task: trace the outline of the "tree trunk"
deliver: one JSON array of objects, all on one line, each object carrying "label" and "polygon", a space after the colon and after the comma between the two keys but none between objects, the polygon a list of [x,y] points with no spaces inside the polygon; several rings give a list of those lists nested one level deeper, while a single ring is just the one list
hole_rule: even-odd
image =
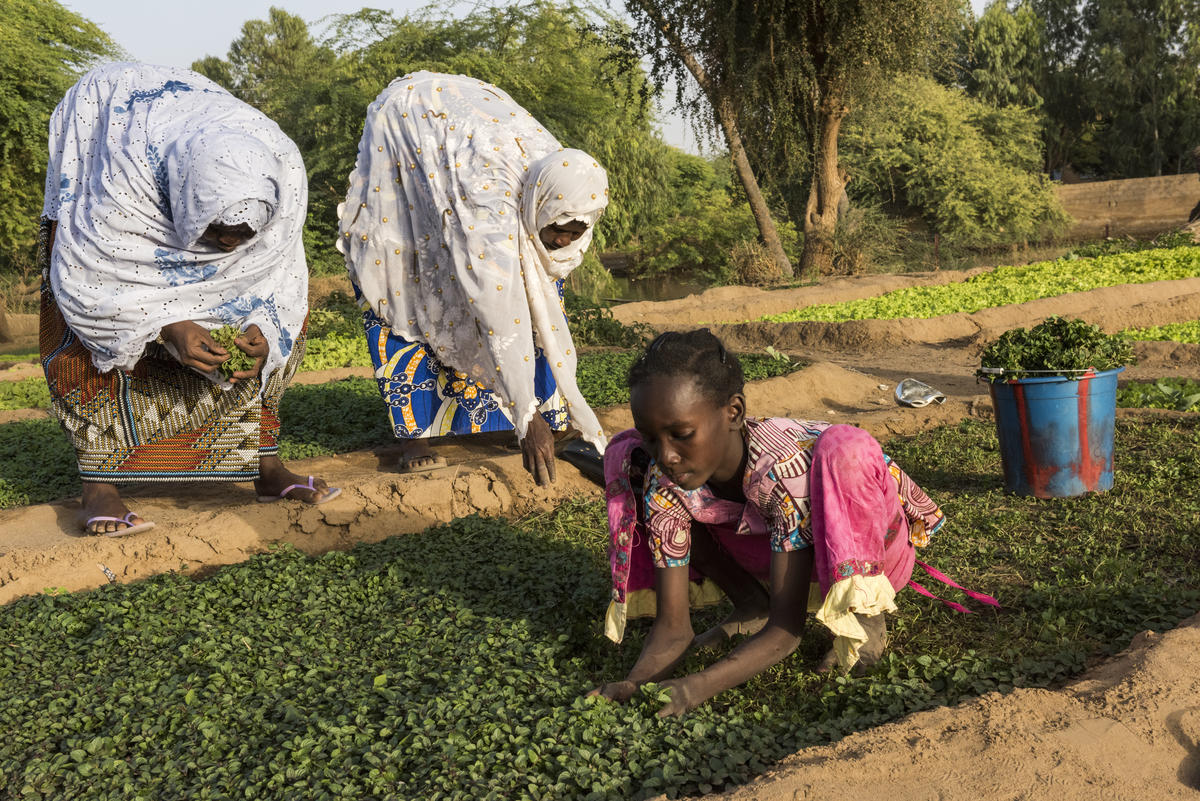
[{"label": "tree trunk", "polygon": [[776,227],[765,199],[747,158],[732,103],[716,87],[704,68],[675,32],[675,28],[668,24],[654,4],[648,0],[635,0],[655,24],[673,51],[695,79],[708,100],[727,141],[736,173],[744,188],[761,237],[770,257],[783,277],[790,278],[794,275],[793,267],[784,250]]},{"label": "tree trunk", "polygon": [[782,243],[767,204],[752,170],[744,149],[732,108],[727,100],[723,99],[716,105],[716,114],[727,139],[736,173],[742,184],[764,244],[772,261],[776,264],[781,276],[787,278],[793,277],[794,273],[791,263],[783,249]]},{"label": "tree trunk", "polygon": [[844,105],[832,98],[817,103],[816,119],[812,136],[812,150],[814,158],[813,174],[804,222],[804,246],[800,261],[800,275],[815,279],[832,268],[834,255],[834,234],[836,227],[838,205],[843,187],[838,171],[838,138],[841,123],[848,111]]}]

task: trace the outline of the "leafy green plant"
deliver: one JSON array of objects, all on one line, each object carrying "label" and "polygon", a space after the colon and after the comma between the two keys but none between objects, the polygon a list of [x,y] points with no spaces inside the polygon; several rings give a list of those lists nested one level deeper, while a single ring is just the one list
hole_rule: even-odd
[{"label": "leafy green plant", "polygon": [[56,421],[43,419],[18,421],[0,424],[0,509],[44,502],[78,493],[80,485],[74,450]]},{"label": "leafy green plant", "polygon": [[1191,321],[1129,330],[1122,332],[1133,340],[1148,341],[1171,341],[1185,343],[1200,344],[1200,319]]},{"label": "leafy green plant", "polygon": [[354,335],[362,335],[362,311],[353,298],[343,291],[336,290],[325,296],[318,305],[311,308],[309,313],[307,333],[309,338],[319,339],[331,334]]},{"label": "leafy green plant", "polygon": [[217,344],[229,352],[229,358],[217,367],[218,371],[227,381],[236,372],[248,370],[253,367],[254,360],[235,344],[235,340],[242,335],[241,330],[233,326],[223,326],[210,332],[210,335]]},{"label": "leafy green plant", "polygon": [[1176,378],[1165,378],[1152,382],[1130,382],[1117,389],[1117,406],[1122,407],[1169,409],[1179,411],[1200,411],[1200,383],[1186,379]]},{"label": "leafy green plant", "polygon": [[955,284],[912,287],[869,298],[835,304],[820,304],[759,318],[771,322],[789,322],[809,320],[832,321],[867,319],[927,318],[960,312],[970,313],[986,308],[1026,302],[1037,299],[1121,284],[1200,277],[1200,248],[1184,247],[1125,253],[1088,259],[1061,259],[1018,266],[1003,266]]},{"label": "leafy green plant", "polygon": [[36,377],[12,381],[0,381],[0,410],[9,410],[31,408],[50,408],[50,394],[46,379],[42,377]]},{"label": "leafy green plant", "polygon": [[567,289],[564,293],[564,301],[570,332],[577,346],[603,346],[633,348],[644,346],[654,334],[653,329],[644,323],[624,324],[615,319],[608,305],[595,302]]},{"label": "leafy green plant", "polygon": [[1054,316],[1029,329],[1018,328],[1006,332],[984,349],[981,358],[981,377],[990,380],[1008,380],[1034,375],[1058,375],[1078,379],[1086,370],[1105,371],[1135,362],[1131,341],[1122,334],[1109,335],[1082,320]]},{"label": "leafy green plant", "polygon": [[319,338],[310,338],[306,344],[306,351],[300,369],[305,372],[348,367],[372,367],[363,330],[350,334],[338,332],[329,333]]},{"label": "leafy green plant", "polygon": [[1130,237],[1119,237],[1084,243],[1074,247],[1063,257],[1068,259],[1083,258],[1092,258],[1096,256],[1153,249],[1189,247],[1195,244],[1190,232],[1174,230],[1159,235],[1149,240],[1143,240]]},{"label": "leafy green plant", "polygon": [[[975,420],[884,444],[886,449],[944,507],[950,523],[921,557],[969,586],[997,595],[1004,610],[963,616],[910,592],[899,593],[886,657],[862,678],[820,674],[813,670],[830,641],[819,626],[810,626],[800,651],[680,720],[660,720],[661,687],[647,687],[626,706],[580,697],[601,681],[625,674],[636,658],[650,623],[631,621],[624,645],[614,647],[599,632],[609,593],[603,501],[581,501],[516,521],[469,517],[422,532],[311,558],[285,547],[195,580],[175,573],[86,592],[35,595],[9,604],[0,618],[0,663],[0,797],[103,799],[145,797],[473,799],[641,799],[710,793],[750,779],[786,754],[925,709],[995,691],[1059,685],[1101,657],[1121,651],[1140,630],[1168,630],[1200,607],[1200,499],[1178,489],[1200,483],[1200,421],[1118,420],[1117,484],[1112,492],[1053,502],[1004,494],[993,426]],[[697,613],[697,627],[719,620],[728,607]],[[694,670],[713,658],[689,656],[680,670]]]},{"label": "leafy green plant", "polygon": [[279,444],[279,455],[284,461],[351,451],[392,442],[394,438],[376,380],[352,378],[318,385],[292,385],[284,394],[280,403],[281,434]]}]

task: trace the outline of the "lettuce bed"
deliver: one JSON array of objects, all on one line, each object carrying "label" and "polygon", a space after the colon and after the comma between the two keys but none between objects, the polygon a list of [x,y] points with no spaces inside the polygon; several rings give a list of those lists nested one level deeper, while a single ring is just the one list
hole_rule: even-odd
[{"label": "lettuce bed", "polygon": [[1186,322],[1126,330],[1125,334],[1136,340],[1151,341],[1171,341],[1185,343],[1200,344],[1200,320]]},{"label": "lettuce bed", "polygon": [[969,313],[992,307],[1026,302],[1040,298],[1116,285],[1200,277],[1200,248],[1188,246],[1074,259],[1061,259],[1020,266],[1000,267],[958,283],[929,287],[911,287],[871,298],[835,304],[822,304],[758,318],[770,322],[825,321],[831,322],[864,319],[929,318],[959,312]]},{"label": "lettuce bed", "polygon": [[888,657],[862,679],[821,676],[812,671],[830,640],[815,628],[796,655],[682,720],[658,720],[652,692],[623,707],[579,698],[600,680],[623,675],[636,657],[647,625],[632,623],[623,647],[612,646],[598,632],[608,595],[602,503],[576,504],[518,523],[470,517],[426,532],[313,558],[283,549],[197,580],[178,574],[76,594],[48,594],[13,602],[0,620],[0,706],[0,796],[32,799],[241,798],[274,799],[621,799],[708,792],[750,779],[784,754],[935,705],[1014,686],[1051,686],[1082,670],[1092,659],[1123,649],[1141,629],[1166,630],[1200,606],[1200,499],[1177,488],[1200,483],[1200,424],[1118,421],[1116,487],[1106,494],[1051,502],[1004,494],[992,425],[974,421],[888,444],[888,450],[945,508],[950,522],[922,557],[967,585],[997,595],[1003,610],[963,616],[910,592],[901,593]]},{"label": "lettuce bed", "polygon": [[10,410],[32,408],[50,408],[50,395],[45,378],[39,376],[11,381],[0,381],[0,410]]}]

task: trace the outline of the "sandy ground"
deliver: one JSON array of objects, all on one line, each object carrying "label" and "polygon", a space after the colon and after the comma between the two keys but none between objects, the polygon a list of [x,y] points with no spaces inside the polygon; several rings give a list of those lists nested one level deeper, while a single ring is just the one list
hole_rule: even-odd
[{"label": "sandy ground", "polygon": [[[724,796],[738,801],[843,798],[886,791],[889,801],[1007,799],[1200,799],[1200,615],[1172,632],[1140,634],[1128,651],[1061,691],[1021,690],[922,713],[785,759],[763,778]],[[319,475],[344,488],[342,497],[316,508],[291,503],[257,504],[249,485],[137,486],[126,492],[134,508],[159,525],[152,531],[124,539],[88,538],[79,534],[77,499],[0,512],[0,604],[54,586],[76,591],[103,584],[108,570],[121,582],[169,571],[193,571],[239,561],[282,541],[313,553],[412,531],[471,512],[520,515],[581,495],[599,497],[600,491],[566,463],[559,463],[557,484],[537,489],[503,438],[485,442],[462,441],[444,446],[447,468],[417,475],[395,474],[396,445],[385,443],[373,450],[295,463],[294,469]],[[932,320],[769,324],[736,322],[810,303],[865,297],[902,286],[960,280],[967,274],[948,271],[907,276],[868,276],[825,280],[820,286],[778,291],[731,287],[676,301],[628,304],[614,311],[619,320],[647,322],[661,330],[709,323],[736,349],[758,351],[770,345],[810,364],[791,376],[757,382],[746,389],[751,414],[796,416],[859,424],[882,439],[992,413],[986,390],[972,378],[981,347],[1001,331],[1058,313],[1081,317],[1111,330],[1200,318],[1200,279],[1111,288]],[[1127,370],[1124,378],[1200,377],[1200,346],[1139,343],[1140,364]],[[946,393],[946,403],[919,409],[899,407],[892,396],[896,382],[905,377],[916,377]],[[605,429],[614,432],[631,424],[627,407],[602,410]],[[0,380],[40,374],[36,364],[0,368]],[[366,372],[342,370],[301,375],[307,384]]]}]

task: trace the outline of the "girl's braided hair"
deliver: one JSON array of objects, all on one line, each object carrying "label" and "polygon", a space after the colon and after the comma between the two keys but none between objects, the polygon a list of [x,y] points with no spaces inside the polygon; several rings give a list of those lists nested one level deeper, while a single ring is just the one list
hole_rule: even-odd
[{"label": "girl's braided hair", "polygon": [[719,339],[705,327],[687,332],[665,332],[654,339],[630,368],[628,382],[630,390],[653,377],[690,377],[704,396],[718,404],[725,404],[732,395],[743,392],[744,377],[741,365],[736,355],[729,353]]}]

